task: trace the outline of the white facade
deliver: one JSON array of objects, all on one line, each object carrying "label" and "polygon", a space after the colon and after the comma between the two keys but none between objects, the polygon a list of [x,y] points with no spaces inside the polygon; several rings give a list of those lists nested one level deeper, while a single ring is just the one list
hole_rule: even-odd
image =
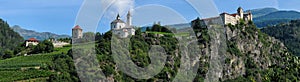
[{"label": "white facade", "polygon": [[199,18],[195,20],[201,20],[201,24],[204,25],[214,25],[212,24],[225,25],[230,24],[234,25],[238,24],[240,20],[244,20],[246,22],[251,21],[253,20],[251,12],[246,12],[245,14],[243,10],[240,6],[237,11],[237,13],[232,14],[224,13],[220,14],[220,16],[208,18],[203,19],[199,19]]},{"label": "white facade", "polygon": [[115,20],[111,22],[111,29],[113,34],[117,35],[121,38],[125,38],[131,35],[135,35],[135,30],[131,24],[131,18],[132,20],[130,12],[128,12],[127,17],[127,23],[126,23],[122,20],[121,20],[119,15],[117,16]]},{"label": "white facade", "polygon": [[246,12],[245,14],[243,10],[240,6],[237,11],[237,13],[232,14],[224,13],[220,14],[220,16],[222,19],[224,24],[230,24],[235,25],[236,24],[241,20],[248,21],[252,21],[253,18],[251,17],[253,17],[251,13],[252,12]]},{"label": "white facade", "polygon": [[30,45],[34,45],[35,46],[39,44],[39,42],[31,41],[26,41],[26,47],[28,47]]},{"label": "white facade", "polygon": [[126,26],[126,24],[125,23],[117,22],[116,23],[112,23],[111,25],[112,27],[111,28],[115,30],[125,28]]},{"label": "white facade", "polygon": [[34,38],[31,38],[25,41],[25,46],[28,47],[30,45],[34,45],[34,46],[39,44],[39,41],[38,40]]},{"label": "white facade", "polygon": [[70,45],[70,43],[58,41],[54,41],[56,42],[52,42],[54,47],[62,47],[68,45]]}]

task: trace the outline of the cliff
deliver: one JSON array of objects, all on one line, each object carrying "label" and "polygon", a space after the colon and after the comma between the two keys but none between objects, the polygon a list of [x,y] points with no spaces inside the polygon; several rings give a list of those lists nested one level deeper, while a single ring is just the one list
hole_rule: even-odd
[{"label": "cliff", "polygon": [[[125,43],[130,41],[130,43],[125,45],[111,44],[111,41],[118,38],[111,38],[112,33],[108,32],[101,36],[102,38],[96,40],[96,56],[100,66],[92,64],[90,66],[87,61],[81,61],[74,66],[90,67],[94,68],[87,70],[93,72],[95,67],[100,67],[107,79],[105,80],[114,81],[163,81],[167,82],[174,81],[184,81],[182,82],[191,81],[199,82],[206,81],[212,82],[225,81],[259,81],[299,81],[298,71],[300,66],[298,57],[295,56],[289,53],[286,47],[280,41],[261,32],[252,22],[246,23],[242,21],[235,25],[207,25],[203,27],[200,22],[194,21],[193,25],[193,29],[180,29],[173,33],[167,30],[163,31],[166,27],[153,25],[156,28],[149,29],[145,32],[141,32],[141,28],[136,31],[136,35],[132,36],[130,40],[118,41],[116,43]],[[149,79],[137,79],[126,74],[125,73],[132,70],[125,71],[121,71],[124,64],[119,65],[114,61],[113,54],[119,53],[119,55],[129,54],[133,63],[139,67],[144,68],[150,66],[155,60],[151,61],[149,54],[154,52],[149,49],[151,49],[151,45],[160,45],[165,50],[166,62],[160,73]],[[83,52],[88,52],[85,54],[93,54],[83,48],[76,54],[83,58],[77,57],[73,60],[83,60],[94,56],[84,54]],[[89,75],[79,75],[80,78],[84,78],[84,80],[96,80],[97,75],[90,74],[89,72],[85,73]],[[129,47],[129,52],[125,49],[111,50],[113,48],[119,47],[124,46]],[[180,32],[191,31],[197,32],[194,34]],[[196,70],[185,72],[183,72],[196,67]],[[194,38],[195,40],[190,40]],[[196,50],[196,52],[192,51]]]},{"label": "cliff", "polygon": [[[208,32],[211,38],[207,48],[204,48],[204,51],[211,50],[207,52],[205,52],[208,57],[209,68],[205,78],[206,81],[246,81],[244,80],[253,81],[284,81],[288,80],[293,81],[298,81],[298,75],[294,72],[298,70],[297,66],[299,66],[299,62],[298,57],[294,56],[295,55],[290,54],[288,50],[283,43],[278,40],[263,33],[251,22],[247,23],[241,22],[235,25],[217,26],[212,25],[208,26]],[[219,54],[213,54],[217,52]]]}]

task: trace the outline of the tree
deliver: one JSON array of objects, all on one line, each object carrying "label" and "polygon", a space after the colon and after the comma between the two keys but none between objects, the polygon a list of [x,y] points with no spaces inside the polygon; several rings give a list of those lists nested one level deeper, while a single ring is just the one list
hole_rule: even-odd
[{"label": "tree", "polygon": [[39,43],[38,45],[34,47],[33,51],[31,52],[32,54],[43,53],[49,53],[54,51],[54,47],[52,42],[48,40],[44,40],[44,41]]},{"label": "tree", "polygon": [[86,42],[95,41],[95,33],[91,32],[85,32],[87,33],[83,33],[83,38],[85,43]]},{"label": "tree", "polygon": [[54,51],[54,47],[52,42],[48,40],[44,40],[43,42],[45,46],[44,52],[45,51],[46,53],[53,52]]},{"label": "tree", "polygon": [[146,31],[150,31],[152,30],[148,27],[147,26]]},{"label": "tree", "polygon": [[142,33],[141,28],[138,28],[135,33],[135,35],[141,35]]},{"label": "tree", "polygon": [[99,33],[101,32],[97,32],[95,36],[95,40],[100,40],[102,37],[103,36]]},{"label": "tree", "polygon": [[9,50],[6,50],[4,53],[3,58],[2,56],[3,59],[12,58],[13,56],[13,51]]},{"label": "tree", "polygon": [[5,55],[5,51],[8,50],[14,51],[14,49],[20,45],[17,44],[24,42],[23,36],[22,38],[17,32],[13,32],[15,31],[11,28],[10,27],[7,22],[2,20],[1,18],[0,20],[0,56],[1,56]]}]

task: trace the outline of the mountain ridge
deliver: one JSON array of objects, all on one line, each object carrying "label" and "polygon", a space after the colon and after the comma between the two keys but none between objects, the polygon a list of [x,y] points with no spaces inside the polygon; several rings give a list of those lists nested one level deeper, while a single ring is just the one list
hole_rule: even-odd
[{"label": "mountain ridge", "polygon": [[15,25],[11,27],[14,31],[19,33],[23,38],[24,36],[24,39],[35,38],[39,40],[44,40],[49,38],[53,38],[57,39],[62,38],[70,38],[70,36],[68,35],[61,35],[50,32],[39,32],[32,30],[28,30],[21,27],[17,25]]},{"label": "mountain ridge", "polygon": [[258,26],[256,27],[263,28],[261,27],[271,26],[281,23],[286,23],[292,20],[299,19],[300,19],[300,12],[292,10],[279,10],[275,8],[259,8],[261,9],[256,9],[250,10],[253,15],[253,22]]}]

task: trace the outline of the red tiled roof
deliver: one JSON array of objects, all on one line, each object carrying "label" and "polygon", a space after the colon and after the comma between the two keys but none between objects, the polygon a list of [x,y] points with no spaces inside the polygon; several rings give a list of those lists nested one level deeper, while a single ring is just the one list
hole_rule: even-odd
[{"label": "red tiled roof", "polygon": [[82,28],[78,25],[77,25],[72,29],[80,29]]},{"label": "red tiled roof", "polygon": [[25,41],[31,41],[38,42],[38,40],[34,38],[30,38],[27,40]]},{"label": "red tiled roof", "polygon": [[229,14],[232,16],[236,17],[237,14]]}]

